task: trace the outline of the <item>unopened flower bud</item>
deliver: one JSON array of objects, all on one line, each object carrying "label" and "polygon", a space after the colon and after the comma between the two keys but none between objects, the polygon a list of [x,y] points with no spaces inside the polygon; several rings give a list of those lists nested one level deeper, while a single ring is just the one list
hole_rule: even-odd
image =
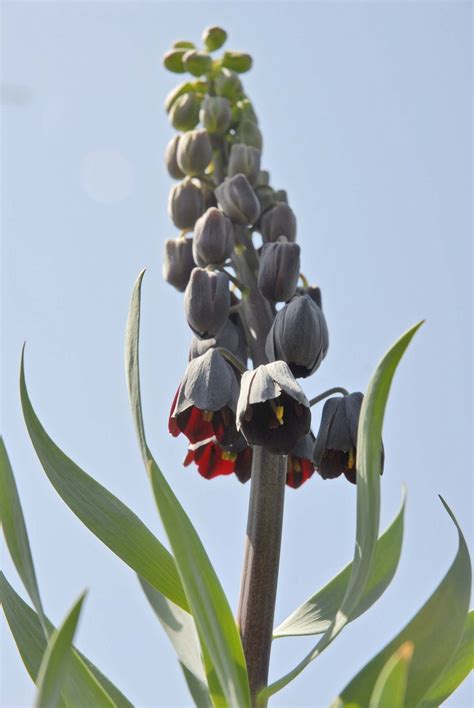
[{"label": "unopened flower bud", "polygon": [[297,287],[297,293],[301,295],[308,295],[318,307],[322,309],[322,297],[320,288],[316,286],[310,286],[306,287]]},{"label": "unopened flower bud", "polygon": [[245,119],[240,122],[237,132],[237,138],[240,142],[254,147],[261,151],[263,146],[263,141],[262,134],[257,124],[251,120]]},{"label": "unopened flower bud", "polygon": [[258,187],[263,186],[269,186],[270,184],[270,175],[269,171],[265,170],[261,170],[259,173],[257,180],[257,183],[256,183]]},{"label": "unopened flower bud", "polygon": [[187,48],[175,48],[167,52],[166,52],[163,58],[163,63],[166,69],[172,72],[177,73],[185,73],[185,68],[183,64],[183,57],[186,52],[189,51]]},{"label": "unopened flower bud", "polygon": [[235,224],[253,224],[258,219],[260,212],[260,208],[258,200],[254,192],[245,175],[241,174],[237,174],[232,177],[226,178],[223,183],[216,188],[215,192],[219,207]]},{"label": "unopened flower bud", "polygon": [[176,130],[185,131],[191,130],[198,124],[199,120],[200,101],[194,93],[190,92],[182,95],[174,102],[170,110],[170,119],[173,126]]},{"label": "unopened flower bud", "polygon": [[287,363],[294,376],[304,378],[314,373],[321,363],[327,352],[329,343],[327,326],[325,318],[320,308],[313,302],[309,296],[296,296],[278,312],[267,337],[265,350],[269,360],[283,360]]},{"label": "unopened flower bud", "polygon": [[185,40],[178,40],[174,42],[173,43],[173,48],[178,48],[195,49],[195,45],[193,42]]},{"label": "unopened flower bud", "polygon": [[211,348],[221,347],[227,350],[233,354],[246,366],[248,357],[245,334],[239,319],[237,325],[229,317],[214,338],[207,339],[203,340],[193,337],[189,352],[189,358],[190,360],[203,354]]},{"label": "unopened flower bud", "polygon": [[258,124],[258,118],[251,102],[248,98],[244,98],[236,102],[237,107],[240,112],[240,121],[245,119],[253,121],[254,123]]},{"label": "unopened flower bud", "polygon": [[179,168],[188,176],[197,176],[204,173],[212,158],[212,148],[208,133],[205,129],[197,129],[185,133],[181,135],[178,143],[176,157]]},{"label": "unopened flower bud", "polygon": [[234,99],[242,93],[242,85],[237,73],[223,67],[218,73],[215,79],[214,85],[216,94],[219,96],[223,96],[229,99]]},{"label": "unopened flower bud", "polygon": [[232,146],[229,159],[228,168],[228,172],[229,178],[240,173],[245,175],[251,185],[255,184],[260,170],[260,161],[261,155],[260,151],[253,147],[243,144],[236,143]]},{"label": "unopened flower bud", "polygon": [[192,272],[184,297],[184,306],[187,320],[189,325],[197,337],[204,339],[214,337],[224,324],[229,314],[230,304],[229,279],[225,273],[207,270],[200,268],[195,268]]},{"label": "unopened flower bud", "polygon": [[223,66],[238,73],[243,73],[248,71],[252,66],[253,61],[251,56],[249,54],[235,51],[226,51],[223,56],[222,63]]},{"label": "unopened flower bud", "polygon": [[287,364],[281,360],[260,366],[255,370],[246,372],[242,375],[240,392],[237,408],[237,427],[250,445],[263,446],[274,454],[283,455],[289,454],[299,440],[309,432],[311,421],[311,415],[309,403],[303,391],[293,376]]},{"label": "unopened flower bud", "polygon": [[205,129],[211,134],[222,134],[226,132],[230,125],[231,119],[231,108],[229,100],[222,96],[206,96],[203,101],[200,113],[200,119]]},{"label": "unopened flower bud", "polygon": [[185,69],[195,76],[198,77],[210,71],[212,67],[212,58],[207,53],[193,50],[189,50],[183,57],[182,61]]},{"label": "unopened flower bud", "polygon": [[266,185],[258,186],[258,184],[255,188],[255,193],[259,202],[260,206],[260,210],[261,216],[256,228],[260,229],[260,224],[265,214],[270,208],[274,206],[275,202],[274,191],[270,186]]},{"label": "unopened flower bud", "polygon": [[183,292],[187,286],[192,271],[196,266],[192,252],[192,239],[184,238],[179,238],[175,239],[170,239],[165,242],[165,245],[162,270],[164,279],[178,290]]},{"label": "unopened flower bud", "polygon": [[234,243],[234,229],[231,221],[217,208],[210,208],[197,220],[194,228],[193,251],[193,255],[196,262],[199,266],[204,267],[208,265],[221,265],[229,258],[232,252]]},{"label": "unopened flower bud", "polygon": [[298,244],[285,242],[264,243],[261,253],[258,280],[258,286],[264,297],[273,302],[285,302],[291,299],[295,292],[299,276],[300,266],[300,248]]},{"label": "unopened flower bud", "polygon": [[192,180],[198,185],[200,189],[203,196],[204,202],[204,211],[212,207],[217,207],[217,201],[215,197],[214,190],[207,182],[197,179]]},{"label": "unopened flower bud", "polygon": [[181,136],[178,134],[172,138],[167,147],[165,153],[165,161],[168,172],[173,179],[182,179],[186,176],[181,170],[178,165],[177,160],[177,150],[179,142]]},{"label": "unopened flower bud", "polygon": [[220,48],[225,42],[227,38],[227,34],[224,29],[216,26],[205,28],[202,37],[203,43],[208,51],[212,52]]},{"label": "unopened flower bud", "polygon": [[180,229],[193,229],[195,222],[204,213],[204,200],[200,189],[190,180],[186,180],[173,187],[170,191],[168,206],[168,212],[176,227]]},{"label": "unopened flower bud", "polygon": [[181,83],[169,92],[165,100],[165,109],[168,114],[171,108],[178,98],[185,94],[193,91],[194,89],[193,85],[188,81]]},{"label": "unopened flower bud", "polygon": [[294,241],[296,237],[296,218],[291,208],[286,203],[278,203],[263,215],[260,224],[260,230],[264,242],[275,241],[281,236],[285,236],[290,241]]},{"label": "unopened flower bud", "polygon": [[281,202],[283,203],[288,204],[288,198],[286,190],[279,189],[281,190],[275,190],[275,199],[277,202]]}]

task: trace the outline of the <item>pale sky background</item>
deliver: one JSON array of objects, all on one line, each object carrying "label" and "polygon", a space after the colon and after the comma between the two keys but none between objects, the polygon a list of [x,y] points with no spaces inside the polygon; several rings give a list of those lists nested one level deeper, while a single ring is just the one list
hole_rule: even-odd
[{"label": "pale sky background", "polygon": [[[149,441],[166,475],[201,535],[234,608],[237,601],[249,488],[228,477],[205,482],[193,468],[182,469],[185,439],[171,439],[165,426],[171,401],[185,367],[190,336],[183,314],[182,297],[161,280],[163,242],[176,233],[165,211],[170,181],[161,158],[172,131],[163,108],[164,95],[182,78],[163,71],[161,57],[175,38],[198,40],[205,25],[222,24],[229,33],[229,48],[249,50],[256,63],[243,81],[260,117],[265,142],[263,160],[276,188],[286,188],[297,217],[304,273],[321,286],[330,335],[330,351],[320,370],[303,384],[309,396],[336,384],[363,391],[380,356],[400,334],[421,318],[427,319],[397,372],[385,422],[386,467],[382,485],[384,528],[399,508],[402,482],[408,486],[407,524],[402,560],[394,581],[376,606],[351,625],[329,649],[273,701],[274,706],[326,706],[354,674],[411,619],[444,575],[456,551],[456,532],[436,495],[442,492],[470,539],[472,527],[470,363],[471,359],[471,117],[471,3],[452,0],[444,2],[221,2],[217,3],[19,2],[3,4],[3,79],[4,83],[2,216],[3,248],[3,431],[17,479],[46,610],[59,623],[82,588],[90,588],[78,634],[78,646],[139,706],[185,706],[190,702],[175,656],[130,570],[81,525],[54,491],[37,461],[22,420],[18,390],[20,345],[27,339],[27,378],[34,406],[49,433],[68,455],[133,509],[164,540],[132,428],[123,371],[123,336],[131,287],[142,266],[148,266],[143,292],[142,367],[144,410]],[[331,578],[353,556],[355,488],[341,479],[324,482],[316,475],[301,490],[287,493],[277,622]],[[35,693],[2,617],[2,706],[30,706]],[[275,642],[271,673],[274,679],[294,666],[317,640],[293,638]],[[472,704],[472,686],[465,685],[448,705],[465,708]],[[2,563],[9,580],[26,596],[5,552]]]}]

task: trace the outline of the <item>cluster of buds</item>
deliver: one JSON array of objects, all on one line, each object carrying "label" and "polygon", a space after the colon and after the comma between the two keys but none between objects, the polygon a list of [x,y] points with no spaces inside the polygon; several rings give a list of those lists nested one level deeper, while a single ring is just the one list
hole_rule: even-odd
[{"label": "cluster of buds", "polygon": [[[224,29],[213,27],[204,30],[202,49],[187,41],[177,41],[164,58],[164,66],[172,72],[192,75],[171,92],[164,103],[172,126],[179,132],[169,141],[165,156],[167,171],[178,183],[171,188],[168,205],[170,218],[180,233],[165,243],[163,277],[184,295],[184,312],[193,335],[187,368],[172,405],[168,427],[172,435],[184,434],[189,442],[184,465],[195,464],[200,474],[207,479],[234,473],[242,483],[251,477],[252,447],[261,445],[274,455],[287,455],[287,484],[296,489],[317,470],[324,479],[344,474],[349,481],[356,482],[356,443],[362,393],[348,394],[329,399],[324,406],[319,434],[312,434],[310,404],[298,380],[315,374],[328,352],[328,329],[322,308],[320,288],[309,286],[300,269],[300,246],[296,243],[297,223],[285,191],[271,186],[269,173],[261,165],[263,142],[256,112],[244,90],[240,75],[252,67],[252,58],[246,53],[225,50],[219,58],[214,55],[228,38]],[[262,245],[257,248],[254,234],[260,234]],[[255,368],[248,370],[249,359]]]}]

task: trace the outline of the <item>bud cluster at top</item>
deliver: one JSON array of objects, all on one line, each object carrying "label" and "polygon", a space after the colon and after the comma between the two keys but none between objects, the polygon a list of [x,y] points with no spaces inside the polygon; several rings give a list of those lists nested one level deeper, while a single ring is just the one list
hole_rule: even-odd
[{"label": "bud cluster at top", "polygon": [[[244,90],[240,75],[252,67],[252,58],[246,53],[227,50],[216,56],[228,37],[225,31],[217,26],[204,30],[200,49],[188,41],[177,41],[164,57],[164,65],[171,72],[190,75],[167,95],[165,106],[172,127],[179,131],[169,141],[164,157],[169,176],[178,182],[171,188],[168,203],[169,216],[179,233],[165,243],[163,273],[166,280],[184,294],[184,313],[194,336],[190,348],[189,363],[170,412],[170,431],[174,436],[184,432],[190,443],[185,465],[194,462],[204,477],[235,473],[242,482],[249,478],[254,444],[280,455],[288,455],[287,483],[296,488],[312,475],[316,464],[328,470],[327,455],[310,430],[311,418],[310,405],[297,379],[309,377],[319,368],[328,350],[328,331],[319,288],[309,286],[300,271],[300,246],[296,243],[297,221],[284,190],[271,187],[269,172],[261,167],[263,139],[255,109]],[[355,481],[355,442],[337,458],[350,481]],[[354,439],[354,420],[351,416],[352,436],[338,436],[338,440]],[[245,372],[250,357],[257,368]],[[262,246],[257,247],[253,234],[260,234]],[[335,463],[326,477],[335,475]]]}]

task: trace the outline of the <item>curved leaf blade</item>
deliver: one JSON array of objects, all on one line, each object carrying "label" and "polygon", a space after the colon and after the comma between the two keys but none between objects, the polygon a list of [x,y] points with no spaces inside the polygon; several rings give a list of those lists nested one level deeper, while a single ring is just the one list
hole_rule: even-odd
[{"label": "curved leaf blade", "polygon": [[201,642],[205,644],[202,652],[207,652],[228,704],[243,707],[250,706],[250,698],[247,671],[240,636],[230,607],[218,578],[194,527],[173,492],[149,450],[146,440],[141,405],[139,366],[139,337],[141,285],[144,273],[143,271],[136,281],[132,295],[126,333],[125,362],[130,401],[136,429],[146,468],[150,479],[158,510],[171,545],[176,562]]},{"label": "curved leaf blade", "polygon": [[14,475],[3,439],[0,437],[0,518],[7,546],[16,569],[28,593],[42,623],[44,625],[44,613],[39,590],[24,517]]},{"label": "curved leaf blade", "polygon": [[21,399],[24,417],[31,440],[45,472],[58,494],[85,526],[121,559],[154,587],[176,604],[187,611],[188,605],[173,557],[168,551],[135,514],[115,496],[80,468],[60,450],[43,428],[32,406],[26,386],[24,366],[24,356],[22,354],[20,382]]},{"label": "curved leaf blade", "polygon": [[443,703],[461,684],[474,668],[474,611],[470,611],[467,616],[460,644],[441,676],[430,689],[419,708],[435,708]]},{"label": "curved leaf blade", "polygon": [[194,621],[191,615],[172,603],[148,583],[139,577],[140,584],[154,612],[161,624],[175,650],[188,687],[195,704],[203,708],[212,708],[208,690],[200,656],[199,641]]},{"label": "curved leaf blade", "polygon": [[371,379],[362,404],[358,429],[357,452],[358,465],[356,541],[351,573],[344,597],[333,621],[316,645],[294,669],[259,693],[259,700],[263,703],[272,695],[283,688],[303,671],[335,638],[355,614],[370,580],[378,537],[380,510],[380,482],[379,475],[382,426],[388,396],[395,371],[412,338],[423,322],[421,322],[410,329],[395,342],[379,363]]},{"label": "curved leaf blade", "polygon": [[[40,666],[47,644],[38,616],[30,607],[16,592],[0,571],[0,600],[9,626],[25,667],[32,680],[36,683]],[[77,705],[81,703],[99,708],[110,708],[115,705],[119,708],[132,708],[132,704],[86,657],[75,649],[69,673],[64,690],[64,694],[69,703]],[[52,633],[55,628],[49,620],[45,618],[48,634]]]},{"label": "curved leaf blade", "polygon": [[[344,597],[352,570],[351,562],[320,590],[309,598],[274,630],[274,638],[311,635],[323,633],[329,628],[335,617]],[[404,526],[405,494],[400,509],[390,525],[378,539],[375,554],[372,572],[361,600],[348,621],[353,621],[372,606],[379,599],[394,577],[400,558],[403,539]]]},{"label": "curved leaf blade", "polygon": [[35,708],[56,708],[68,672],[72,654],[72,643],[79,619],[85,595],[83,594],[74,605],[59,628],[53,632],[48,642],[39,671],[37,681],[38,689],[35,704]]},{"label": "curved leaf blade", "polygon": [[369,708],[399,708],[405,708],[405,700],[408,668],[413,654],[413,645],[409,642],[405,642],[386,663],[377,679],[370,701]]},{"label": "curved leaf blade", "polygon": [[445,507],[458,530],[459,545],[457,554],[449,570],[433,594],[411,621],[381,652],[368,663],[346,687],[339,696],[344,705],[366,706],[380,671],[388,659],[406,641],[413,643],[414,651],[408,676],[406,695],[406,704],[410,706],[420,703],[436,683],[455,653],[462,637],[469,605],[471,585],[471,566],[467,546],[461,530],[454,516],[446,503],[442,500]]}]

